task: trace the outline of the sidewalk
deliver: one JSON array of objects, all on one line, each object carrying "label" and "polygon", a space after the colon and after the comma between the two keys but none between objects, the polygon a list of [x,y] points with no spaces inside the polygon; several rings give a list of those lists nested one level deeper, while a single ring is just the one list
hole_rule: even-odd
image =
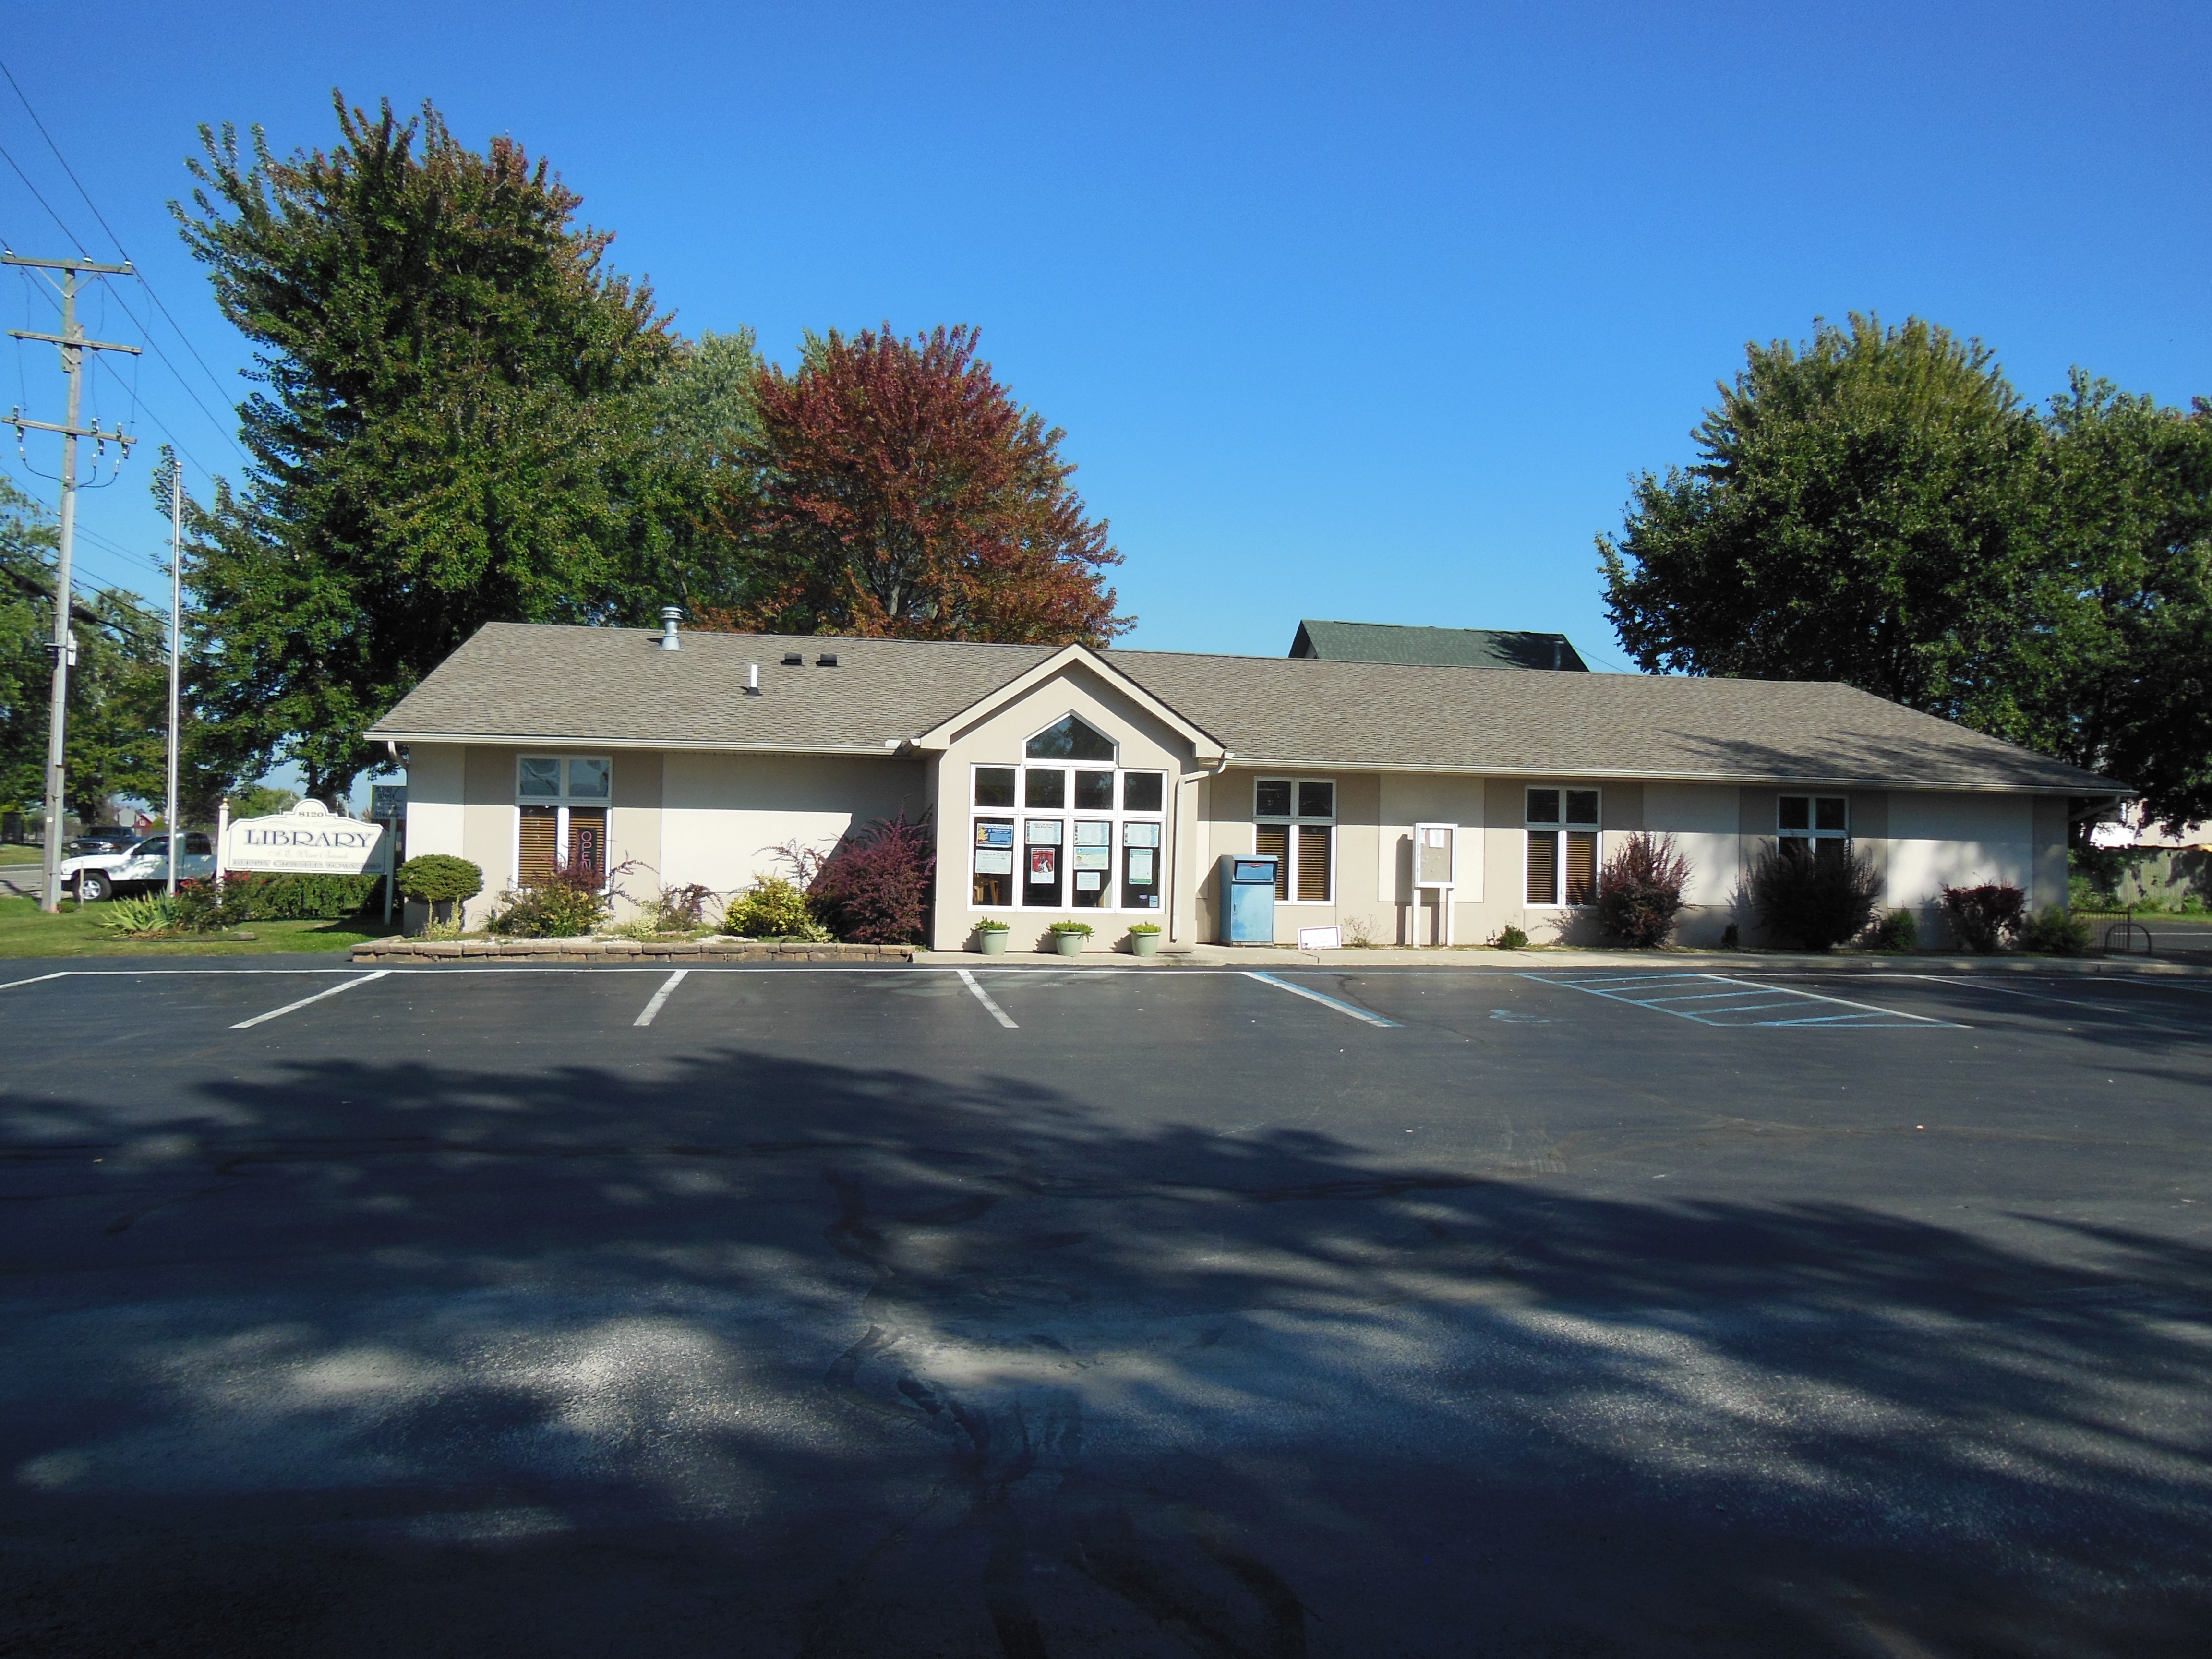
[{"label": "sidewalk", "polygon": [[1286,946],[1254,947],[1200,945],[1164,947],[1160,957],[1148,961],[1123,953],[1095,949],[1074,958],[1027,952],[987,957],[973,952],[939,952],[916,949],[915,963],[980,968],[1203,968],[1216,969],[1318,968],[1353,974],[1385,968],[1499,973],[1689,971],[1730,974],[1942,973],[2124,975],[2212,979],[2212,966],[2131,957],[1900,954],[1841,951],[1824,954],[1749,950],[1730,951],[1599,950],[1534,947],[1514,951],[1485,947],[1343,949],[1315,952]]}]

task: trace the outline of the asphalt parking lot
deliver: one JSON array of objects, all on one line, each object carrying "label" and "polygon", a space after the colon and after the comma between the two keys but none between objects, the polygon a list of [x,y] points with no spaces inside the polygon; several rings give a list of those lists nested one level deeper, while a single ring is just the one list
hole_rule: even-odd
[{"label": "asphalt parking lot", "polygon": [[2203,1654],[2212,1622],[2212,981],[1542,971],[850,968],[235,968],[0,972],[6,1348],[0,1367],[0,1654],[1101,1656]]}]

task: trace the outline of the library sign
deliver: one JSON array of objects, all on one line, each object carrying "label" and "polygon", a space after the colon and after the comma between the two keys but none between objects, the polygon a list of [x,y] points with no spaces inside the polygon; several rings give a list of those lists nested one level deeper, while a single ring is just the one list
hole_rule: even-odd
[{"label": "library sign", "polygon": [[334,816],[319,802],[307,799],[283,815],[230,821],[223,842],[225,870],[264,872],[332,874],[388,874],[389,845],[385,825]]}]

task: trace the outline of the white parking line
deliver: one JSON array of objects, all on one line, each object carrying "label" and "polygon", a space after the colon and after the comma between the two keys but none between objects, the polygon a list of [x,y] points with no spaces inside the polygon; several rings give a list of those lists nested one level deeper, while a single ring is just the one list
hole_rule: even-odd
[{"label": "white parking line", "polygon": [[20,986],[37,983],[68,976],[70,970],[62,970],[0,984],[0,991]]},{"label": "white parking line", "polygon": [[634,1022],[635,1027],[648,1027],[677,988],[687,976],[690,969],[679,969],[673,971],[667,979],[657,990]]},{"label": "white parking line", "polygon": [[230,1029],[240,1030],[250,1029],[327,998],[337,995],[369,981],[386,976],[392,970],[379,969],[234,1024]]},{"label": "white parking line", "polygon": [[969,969],[957,969],[957,975],[982,1006],[1004,1028],[1011,1030],[1018,1029],[1017,1024],[981,987]]},{"label": "white parking line", "polygon": [[1258,970],[1245,970],[1247,977],[1317,1002],[1375,1026],[1402,1030],[1401,1023],[1392,1020],[1356,1005]]},{"label": "white parking line", "polygon": [[[1614,975],[1584,979],[1531,975],[1530,978],[1714,1027],[1832,1025],[1859,1027],[1929,1025],[1964,1029],[1953,1022],[1767,982],[1762,983],[1710,973]],[[1727,1018],[1796,1006],[1804,1001],[1825,1003],[1855,1011],[1850,1013],[1784,1018]],[[1735,988],[1724,992],[1683,995],[1668,994],[1675,984],[1706,982]],[[1690,1001],[1729,1004],[1694,1011],[1674,1005]],[[1763,999],[1747,1003],[1746,996]]]},{"label": "white parking line", "polygon": [[2160,1019],[2163,1011],[2094,1003],[2079,999],[2021,990],[2013,987],[1995,985],[1984,980],[1970,981],[1936,975],[1891,974],[1881,977],[1912,980],[1932,984],[1964,985],[1969,988],[2118,1015],[2137,1023],[2135,1030],[2161,1030],[2191,1037],[2204,1035],[2201,1029],[2186,1024],[2178,1018],[2160,1026],[2143,1023]]}]

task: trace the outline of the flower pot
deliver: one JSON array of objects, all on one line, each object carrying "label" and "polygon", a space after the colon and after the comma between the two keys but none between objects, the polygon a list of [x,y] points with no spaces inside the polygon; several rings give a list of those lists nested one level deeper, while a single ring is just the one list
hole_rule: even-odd
[{"label": "flower pot", "polygon": [[1157,956],[1162,936],[1156,933],[1132,933],[1129,936],[1130,945],[1133,955],[1140,957],[1152,957]]},{"label": "flower pot", "polygon": [[977,949],[980,953],[988,955],[1002,955],[1006,953],[1009,934],[1008,929],[978,929],[975,936]]},{"label": "flower pot", "polygon": [[1052,934],[1054,948],[1056,954],[1064,957],[1077,957],[1082,953],[1086,941],[1086,935],[1070,932],[1061,932]]}]

